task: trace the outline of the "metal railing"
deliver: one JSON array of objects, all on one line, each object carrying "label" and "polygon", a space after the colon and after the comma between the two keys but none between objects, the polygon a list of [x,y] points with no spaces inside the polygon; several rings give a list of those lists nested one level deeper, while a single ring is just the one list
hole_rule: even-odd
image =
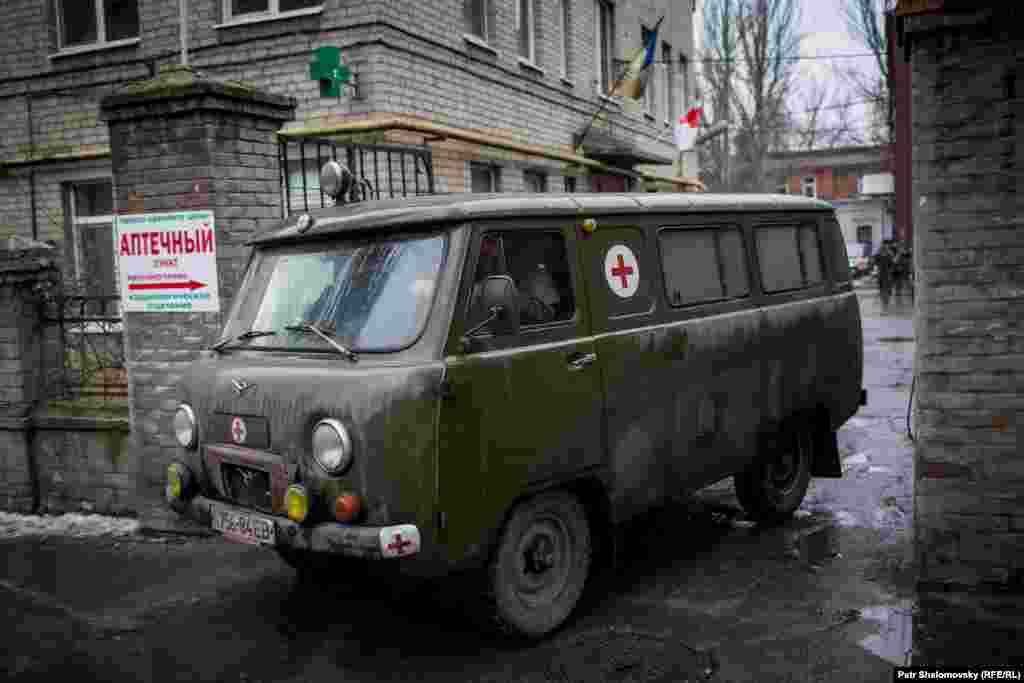
[{"label": "metal railing", "polygon": [[128,388],[119,298],[115,295],[63,295],[43,303],[43,338],[41,351],[45,399],[69,400],[90,399],[105,401],[125,400],[128,395]]},{"label": "metal railing", "polygon": [[[311,209],[370,200],[435,194],[431,149],[427,146],[341,142],[325,138],[302,137],[282,139],[279,144],[283,206],[283,217],[296,210],[307,211]],[[348,191],[335,201],[321,190],[319,179],[320,167],[329,160],[334,160],[343,164],[352,172],[354,181]]]}]

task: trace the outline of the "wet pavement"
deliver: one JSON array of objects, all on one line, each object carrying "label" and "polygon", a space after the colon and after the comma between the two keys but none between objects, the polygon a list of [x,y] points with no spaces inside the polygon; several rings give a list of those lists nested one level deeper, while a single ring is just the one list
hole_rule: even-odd
[{"label": "wet pavement", "polygon": [[51,679],[153,681],[473,681],[521,683],[593,681],[889,681],[894,665],[986,666],[1024,664],[1024,599],[916,594],[912,526],[912,444],[905,429],[914,355],[910,298],[892,300],[884,309],[872,289],[860,288],[865,338],[865,379],[870,401],[838,434],[845,478],[814,480],[804,504],[790,523],[765,529],[744,520],[728,481],[629,525],[620,572],[595,575],[570,623],[550,639],[534,645],[513,644],[482,635],[462,611],[467,595],[462,583],[428,586],[377,581],[349,586],[342,575],[335,586],[319,591],[302,586],[273,553],[211,538],[177,537],[0,539],[0,610],[7,626],[0,650],[0,670],[22,681]]}]

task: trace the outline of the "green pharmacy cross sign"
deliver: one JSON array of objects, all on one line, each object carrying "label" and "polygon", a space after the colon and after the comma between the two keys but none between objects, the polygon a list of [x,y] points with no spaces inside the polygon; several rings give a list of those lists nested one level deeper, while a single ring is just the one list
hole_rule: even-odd
[{"label": "green pharmacy cross sign", "polygon": [[352,74],[348,66],[341,62],[341,49],[336,47],[320,47],[314,50],[314,57],[310,65],[310,78],[319,81],[320,87],[320,96],[325,97],[340,97],[342,84],[349,83],[352,79]]}]

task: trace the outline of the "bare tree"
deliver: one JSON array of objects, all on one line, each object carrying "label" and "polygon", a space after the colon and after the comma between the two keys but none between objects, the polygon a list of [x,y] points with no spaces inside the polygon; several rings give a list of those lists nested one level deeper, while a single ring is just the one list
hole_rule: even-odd
[{"label": "bare tree", "polygon": [[765,189],[767,156],[770,151],[786,148],[786,135],[791,119],[786,112],[786,101],[791,92],[801,37],[797,30],[800,23],[800,0],[739,0],[738,40],[744,66],[737,77],[743,91],[733,101],[739,132],[737,136],[737,170],[734,185],[739,191],[760,191]]},{"label": "bare tree", "polygon": [[893,0],[843,0],[842,8],[847,29],[851,36],[873,54],[873,68],[866,73],[854,66],[839,69],[840,74],[859,98],[869,101],[874,125],[869,126],[869,140],[874,144],[889,144],[893,141],[894,121],[894,102],[890,92],[885,25],[885,15],[894,5]]},{"label": "bare tree", "polygon": [[[704,8],[704,43],[700,73],[703,81],[701,89],[705,104],[702,118],[709,126],[730,120],[734,82],[737,66],[737,0],[708,0]],[[729,189],[729,132],[712,140],[699,148],[701,179],[710,191],[721,191]]]},{"label": "bare tree", "polygon": [[807,85],[797,103],[799,110],[794,112],[792,128],[795,144],[798,149],[807,150],[823,148],[830,149],[846,145],[861,144],[862,140],[852,111],[854,103],[849,93],[842,102],[836,100],[828,83],[809,76],[805,81]]}]

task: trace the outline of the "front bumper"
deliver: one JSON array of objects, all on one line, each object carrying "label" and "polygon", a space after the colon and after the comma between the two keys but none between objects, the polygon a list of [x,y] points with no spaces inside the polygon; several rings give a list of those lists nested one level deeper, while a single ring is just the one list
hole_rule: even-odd
[{"label": "front bumper", "polygon": [[413,524],[382,526],[347,525],[335,522],[327,522],[306,526],[285,518],[258,512],[201,496],[196,496],[185,502],[173,504],[173,509],[206,527],[212,527],[212,506],[223,508],[272,520],[275,526],[276,546],[295,550],[366,559],[404,558],[417,554],[421,546],[419,529]]}]

